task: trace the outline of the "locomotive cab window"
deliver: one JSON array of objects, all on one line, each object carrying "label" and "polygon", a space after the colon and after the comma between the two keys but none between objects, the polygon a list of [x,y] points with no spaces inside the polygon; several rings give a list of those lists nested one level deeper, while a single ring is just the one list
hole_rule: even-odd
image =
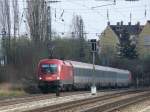
[{"label": "locomotive cab window", "polygon": [[57,65],[55,64],[44,64],[42,65],[41,66],[41,72],[46,73],[48,73],[53,74],[57,72]]}]

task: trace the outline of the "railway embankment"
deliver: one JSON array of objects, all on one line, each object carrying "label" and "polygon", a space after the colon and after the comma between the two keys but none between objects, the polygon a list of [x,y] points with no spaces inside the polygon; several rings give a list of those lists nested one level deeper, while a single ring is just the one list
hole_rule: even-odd
[{"label": "railway embankment", "polygon": [[47,111],[49,112],[67,111],[66,112],[71,109],[73,112],[76,110],[81,111],[84,109],[88,109],[89,107],[93,107],[97,105],[95,104],[99,104],[98,102],[105,104],[109,103],[120,98],[125,99],[134,95],[138,97],[138,95],[143,94],[147,94],[140,90],[137,91],[133,90],[129,89],[131,90],[110,91],[100,91],[95,95],[91,95],[91,93],[86,91],[87,92],[72,92],[62,93],[60,97],[56,97],[55,94],[40,95],[36,95],[23,98],[20,98],[12,100],[5,100],[0,102],[0,111],[3,112],[38,112],[36,111],[41,112]]},{"label": "railway embankment", "polygon": [[11,101],[13,100],[8,101],[10,100],[0,102],[0,111],[3,112],[15,112],[19,111],[20,112],[25,111],[29,112],[27,111],[31,110],[29,111],[39,109],[51,106],[55,106],[57,105],[66,103],[74,101],[83,101],[81,100],[97,97],[103,97],[104,95],[108,95],[115,94],[119,92],[119,93],[124,91],[128,91],[126,90],[123,90],[119,91],[114,91],[100,92],[96,95],[91,95],[91,93],[86,91],[87,92],[71,92],[63,93],[62,92],[61,97],[56,97],[55,94],[51,94],[43,95],[26,97],[27,98],[21,98],[17,100],[15,100]]}]

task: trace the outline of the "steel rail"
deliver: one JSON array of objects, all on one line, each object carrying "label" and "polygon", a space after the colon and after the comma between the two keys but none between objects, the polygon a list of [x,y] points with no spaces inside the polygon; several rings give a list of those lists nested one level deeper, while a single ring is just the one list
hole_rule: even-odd
[{"label": "steel rail", "polygon": [[88,109],[85,111],[83,112],[111,112],[115,111],[113,112],[120,111],[120,109],[124,108],[128,106],[136,103],[147,99],[148,98],[150,98],[150,92],[147,93],[133,97],[129,98],[114,102],[105,104],[106,105],[98,106],[94,107],[90,109]]},{"label": "steel rail", "polygon": [[[140,98],[136,98],[133,100],[128,102],[124,102],[124,104],[120,105],[117,106],[109,109],[103,112],[108,112],[119,111],[124,108],[137,103],[140,102],[144,101],[148,99],[150,99],[150,96],[144,96]],[[149,95],[150,95],[150,94],[149,93]],[[131,99],[130,98],[130,100],[131,100]]]}]

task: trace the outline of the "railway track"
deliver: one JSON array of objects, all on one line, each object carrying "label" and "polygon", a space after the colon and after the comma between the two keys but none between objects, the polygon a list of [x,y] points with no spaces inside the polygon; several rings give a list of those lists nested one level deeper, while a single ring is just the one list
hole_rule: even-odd
[{"label": "railway track", "polygon": [[[24,96],[23,98],[23,96],[19,98],[13,98],[9,99],[8,97],[8,99],[0,100],[0,107],[5,106],[17,104],[22,103],[28,102],[35,101],[43,100],[49,98],[55,98],[56,97],[55,93],[50,93],[48,94],[43,94],[45,95],[41,94],[32,95]],[[61,96],[67,96],[77,94],[81,94],[89,91],[83,91],[81,92],[65,92],[61,93]]]},{"label": "railway track", "polygon": [[99,96],[92,98],[81,100],[69,102],[61,104],[51,106],[43,107],[45,108],[36,109],[28,111],[24,111],[27,112],[58,112],[89,112],[113,112],[111,111],[118,109],[115,107],[122,107],[120,106],[124,104],[124,102],[128,103],[131,99],[133,103],[134,101],[134,100],[138,98],[146,95],[150,95],[150,92],[134,91],[127,91],[129,92],[125,92],[113,94],[101,96]]},{"label": "railway track", "polygon": [[[49,98],[55,98],[56,97],[55,93],[51,93],[47,94],[37,94],[27,95],[16,98],[11,98],[1,99],[0,102],[0,107],[4,106],[17,104],[22,103],[33,101],[37,101],[42,100]],[[91,92],[89,91],[78,91],[74,92],[61,92],[61,96],[67,96],[76,94],[89,93]],[[105,92],[114,91],[118,91],[115,89],[109,89],[111,90],[107,89],[109,90],[101,90],[98,92]],[[125,90],[124,88],[123,90]]]},{"label": "railway track", "polygon": [[[147,99],[148,98],[150,98],[150,92],[142,94],[140,94],[136,96],[128,97],[130,98],[122,99],[117,101],[111,102],[111,101],[103,105],[97,105],[94,107],[92,107],[88,109],[84,110],[84,112],[122,112],[120,111],[123,107],[124,108],[130,105],[134,104],[138,102],[140,102]],[[82,110],[81,112],[83,112]]]},{"label": "railway track", "polygon": [[[107,92],[100,92],[96,95],[95,96],[91,96],[91,94],[84,91],[85,92],[71,92],[63,93],[62,92],[61,97],[56,97],[55,94],[41,95],[33,96],[22,98],[12,100],[8,100],[0,101],[0,112],[38,112],[57,112],[65,110],[64,111],[66,112],[71,110],[74,112],[74,110],[78,110],[77,112],[79,112],[79,110],[82,110],[86,108],[87,109],[92,109],[94,108],[89,108],[90,107],[93,107],[92,104],[96,105],[97,102],[103,102],[107,100],[114,99],[118,97],[124,96],[128,96],[129,94],[133,94],[135,93],[135,90],[131,89],[129,90],[115,91]],[[142,91],[140,90],[136,91],[136,92],[141,93]],[[85,106],[88,106],[88,108],[87,107]]]},{"label": "railway track", "polygon": [[[15,99],[0,101],[0,112],[17,112],[17,111],[19,112],[29,110],[33,110],[37,108],[41,108],[46,107],[50,105],[55,105],[60,103],[64,103],[74,101],[81,99],[84,100],[84,99],[88,99],[90,97],[94,97],[96,96],[91,96],[91,93],[87,92],[88,91],[84,91],[82,92],[69,92],[61,93],[61,97],[56,97],[55,94],[41,95],[27,97]],[[121,92],[131,91],[131,88],[129,91],[129,89],[127,90],[122,90],[118,91],[114,90],[113,91],[109,90],[104,91],[106,90],[99,91],[99,93],[102,97],[103,96],[110,94],[123,93]]]}]

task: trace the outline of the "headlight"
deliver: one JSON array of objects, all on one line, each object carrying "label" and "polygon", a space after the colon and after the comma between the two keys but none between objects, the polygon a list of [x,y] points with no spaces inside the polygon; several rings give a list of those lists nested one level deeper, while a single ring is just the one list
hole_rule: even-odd
[{"label": "headlight", "polygon": [[57,76],[57,80],[60,80],[60,78],[61,77]]},{"label": "headlight", "polygon": [[42,80],[42,77],[39,77],[39,80]]}]

